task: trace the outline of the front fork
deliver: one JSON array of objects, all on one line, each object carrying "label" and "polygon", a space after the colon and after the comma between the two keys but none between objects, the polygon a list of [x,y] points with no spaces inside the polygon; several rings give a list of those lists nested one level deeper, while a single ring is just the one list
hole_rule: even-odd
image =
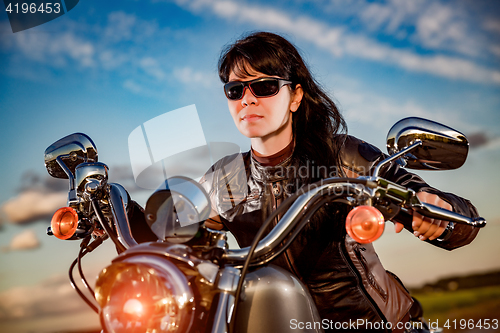
[{"label": "front fork", "polygon": [[213,324],[210,333],[225,333],[229,332],[229,324],[233,315],[233,309],[235,297],[234,292],[236,291],[241,272],[240,270],[232,267],[224,267],[219,273],[217,288],[219,292],[219,295],[213,319]]}]

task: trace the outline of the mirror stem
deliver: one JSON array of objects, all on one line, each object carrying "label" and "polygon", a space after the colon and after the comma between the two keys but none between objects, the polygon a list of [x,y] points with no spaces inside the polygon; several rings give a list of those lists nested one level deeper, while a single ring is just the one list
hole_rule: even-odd
[{"label": "mirror stem", "polygon": [[372,177],[378,177],[378,175],[381,169],[384,165],[389,163],[407,153],[417,147],[421,145],[422,145],[422,141],[416,141],[416,142],[397,153],[388,157],[378,164],[373,173]]},{"label": "mirror stem", "polygon": [[62,157],[66,157],[70,155],[61,155],[56,158],[56,160],[58,164],[64,171],[68,177],[69,181],[68,205],[68,206],[72,207],[77,204],[78,204],[78,200],[75,188],[74,176],[72,172],[71,171],[62,160]]}]

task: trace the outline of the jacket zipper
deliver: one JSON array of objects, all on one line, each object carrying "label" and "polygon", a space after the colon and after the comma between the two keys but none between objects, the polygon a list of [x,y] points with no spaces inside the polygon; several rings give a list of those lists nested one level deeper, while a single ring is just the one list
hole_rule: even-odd
[{"label": "jacket zipper", "polygon": [[[285,258],[291,272],[295,275],[301,280],[303,280],[296,270],[290,259],[288,252],[288,247],[284,252]],[[274,189],[278,186],[279,186],[278,182],[272,182],[271,187],[271,191],[273,196],[274,202],[274,209],[275,211],[278,207],[278,201],[277,196],[274,191]],[[276,226],[280,217],[276,216],[273,227]]]},{"label": "jacket zipper", "polygon": [[[373,311],[378,314],[378,315],[384,323],[387,323],[387,320],[383,314],[378,308],[375,302],[365,289],[358,271],[353,267],[354,265],[348,255],[346,255],[347,250],[345,248],[345,244],[342,244],[342,242],[339,242],[339,251],[343,259],[347,264],[352,273],[356,276],[357,284],[362,290],[364,295]],[[389,333],[390,331],[385,330]]]},{"label": "jacket zipper", "polygon": [[365,257],[361,254],[360,250],[359,245],[356,245],[355,249],[354,247],[355,254],[357,258],[360,262],[363,267],[368,279],[368,283],[373,287],[385,302],[387,298],[387,294],[379,284],[378,284],[370,270],[368,268],[367,263]]}]

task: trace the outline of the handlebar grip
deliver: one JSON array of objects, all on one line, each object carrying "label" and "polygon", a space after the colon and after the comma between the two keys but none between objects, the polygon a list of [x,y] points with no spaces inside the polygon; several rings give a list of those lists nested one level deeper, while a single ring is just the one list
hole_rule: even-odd
[{"label": "handlebar grip", "polygon": [[486,221],[483,217],[474,218],[470,218],[457,213],[431,204],[425,203],[421,203],[417,205],[410,207],[415,211],[424,216],[431,218],[442,220],[469,225],[475,227],[481,228],[486,225]]},{"label": "handlebar grip", "polygon": [[398,213],[394,218],[394,220],[404,225],[405,229],[409,230],[413,230],[412,226],[413,218],[412,211],[409,209],[402,207]]}]

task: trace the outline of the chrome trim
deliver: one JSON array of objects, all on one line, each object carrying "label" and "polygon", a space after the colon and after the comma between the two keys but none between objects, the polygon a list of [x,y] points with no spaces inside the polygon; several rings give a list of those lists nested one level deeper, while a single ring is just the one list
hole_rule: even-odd
[{"label": "chrome trim", "polygon": [[449,127],[436,122],[421,118],[415,117],[410,117],[398,121],[389,131],[387,137],[387,148],[390,155],[394,154],[418,141],[422,141],[422,145],[418,148],[402,157],[403,164],[412,169],[433,170],[447,170],[459,168],[466,160],[468,152],[468,142],[465,135]]},{"label": "chrome trim", "polygon": [[66,170],[57,162],[57,158],[61,158],[66,167],[73,173],[77,165],[84,162],[97,162],[98,158],[97,150],[93,141],[86,135],[82,133],[74,133],[62,138],[55,142],[46,149],[44,155],[45,166],[48,172],[52,177],[65,179],[68,178]]},{"label": "chrome trim", "polygon": [[75,188],[75,179],[72,172],[71,171],[66,164],[62,161],[62,157],[65,157],[65,155],[61,155],[56,157],[55,161],[56,161],[58,166],[63,170],[69,180],[69,185],[68,200],[67,202],[68,206],[73,207],[77,205],[79,201],[77,195]]},{"label": "chrome trim", "polygon": [[376,167],[373,172],[373,177],[378,177],[378,175],[382,167],[388,163],[393,162],[391,161],[395,160],[409,152],[417,147],[422,145],[422,143],[419,139],[417,142],[415,142],[409,146],[381,161]]},{"label": "chrome trim", "polygon": [[227,236],[226,232],[218,230],[207,228],[205,229],[210,233],[209,246],[212,248],[217,248],[225,250],[228,248],[227,240]]},{"label": "chrome trim", "polygon": [[226,267],[219,272],[218,286],[219,296],[216,312],[214,315],[214,323],[211,332],[214,333],[224,333],[228,332],[228,325],[231,320],[234,302],[235,298],[233,294],[237,287],[241,272],[240,270],[232,267]]},{"label": "chrome trim", "polygon": [[127,213],[127,209],[129,202],[129,196],[127,192],[124,187],[120,185],[112,182],[109,186],[109,202],[113,219],[118,235],[118,239],[123,246],[128,249],[134,246],[138,245],[137,241],[133,238]]},{"label": "chrome trim", "polygon": [[[179,310],[179,314],[176,315],[173,331],[178,332],[188,332],[193,324],[196,304],[194,293],[190,284],[183,272],[173,263],[156,256],[155,255],[138,255],[122,258],[122,260],[115,260],[113,263],[102,270],[96,282],[95,297],[101,308],[100,318],[104,324],[106,319],[103,311],[111,298],[113,292],[114,283],[121,272],[128,267],[141,267],[148,268],[148,273],[164,281],[164,287],[168,289]],[[154,272],[150,271],[154,268]]]},{"label": "chrome trim", "polygon": [[481,217],[475,218],[470,218],[454,212],[439,207],[431,204],[425,203],[418,204],[412,205],[412,209],[416,210],[420,214],[432,218],[453,222],[470,225],[471,226],[480,228],[485,227],[487,223],[485,219]]},{"label": "chrome trim", "polygon": [[416,195],[415,191],[412,190],[378,177],[368,177],[365,179],[369,179],[377,184],[375,191],[377,197],[382,198],[386,197],[393,201],[399,205],[416,211],[420,214],[425,216],[431,218],[469,225],[475,227],[481,228],[485,226],[487,222],[484,218],[480,217],[476,218],[470,218],[452,211],[448,210],[426,203],[421,202]]},{"label": "chrome trim", "polygon": [[150,242],[148,243],[142,243],[129,249],[118,256],[115,260],[121,260],[121,258],[131,256],[143,254],[151,254],[164,257],[171,259],[180,261],[184,263],[193,268],[202,263],[208,262],[206,260],[200,259],[195,256],[191,254],[192,252],[191,248],[185,245],[181,244],[173,244],[158,242]]},{"label": "chrome trim", "polygon": [[445,241],[447,241],[451,236],[453,232],[455,225],[455,223],[453,222],[448,222],[448,224],[443,232],[440,236],[435,239],[440,242]]},{"label": "chrome trim", "polygon": [[93,179],[99,181],[101,187],[106,186],[108,179],[108,168],[106,164],[98,162],[93,163],[83,163],[78,165],[75,169],[75,186],[80,194],[86,191],[86,185],[89,179]]},{"label": "chrome trim", "polygon": [[227,333],[229,329],[228,328],[231,317],[234,304],[234,296],[227,292],[221,292],[219,295],[218,304],[217,302],[216,310],[213,321],[213,326],[210,332],[213,333]]},{"label": "chrome trim", "polygon": [[[173,195],[172,196],[181,227],[184,227],[191,224],[204,221],[209,216],[211,209],[211,204],[208,195],[204,189],[200,184],[189,178],[181,176],[167,178],[158,190],[159,191],[170,191]],[[193,210],[199,218],[197,219],[184,212],[186,209],[185,204],[189,204]]]},{"label": "chrome trim", "polygon": [[[406,207],[414,209],[423,215],[433,218],[471,225],[477,227],[485,227],[486,221],[481,217],[473,219],[461,215],[426,203],[421,203],[413,190],[403,188],[398,185],[376,177],[365,177],[366,184],[364,186],[357,182],[350,182],[343,179],[335,179],[333,178],[324,180],[329,184],[324,184],[312,189],[298,197],[274,228],[259,242],[253,254],[252,265],[260,265],[269,262],[278,251],[281,244],[301,221],[300,215],[306,211],[312,202],[327,191],[334,194],[339,198],[348,196],[356,200],[355,205],[366,203],[371,204],[370,199],[381,198],[387,196],[392,200],[396,200]],[[237,266],[245,261],[249,253],[250,247],[246,247],[241,249],[227,250],[223,257],[226,262],[231,265]],[[414,144],[418,146],[418,142]]]},{"label": "chrome trim", "polygon": [[240,274],[240,270],[229,266],[223,269],[219,272],[219,276],[218,289],[224,291],[233,292],[236,290],[238,283]]},{"label": "chrome trim", "polygon": [[164,240],[173,243],[183,243],[188,241],[194,237],[198,231],[200,222],[207,219],[211,210],[209,198],[205,191],[199,184],[188,178],[179,176],[166,179],[161,187],[151,195],[146,204],[144,213],[148,224],[153,232],[160,240]]}]

